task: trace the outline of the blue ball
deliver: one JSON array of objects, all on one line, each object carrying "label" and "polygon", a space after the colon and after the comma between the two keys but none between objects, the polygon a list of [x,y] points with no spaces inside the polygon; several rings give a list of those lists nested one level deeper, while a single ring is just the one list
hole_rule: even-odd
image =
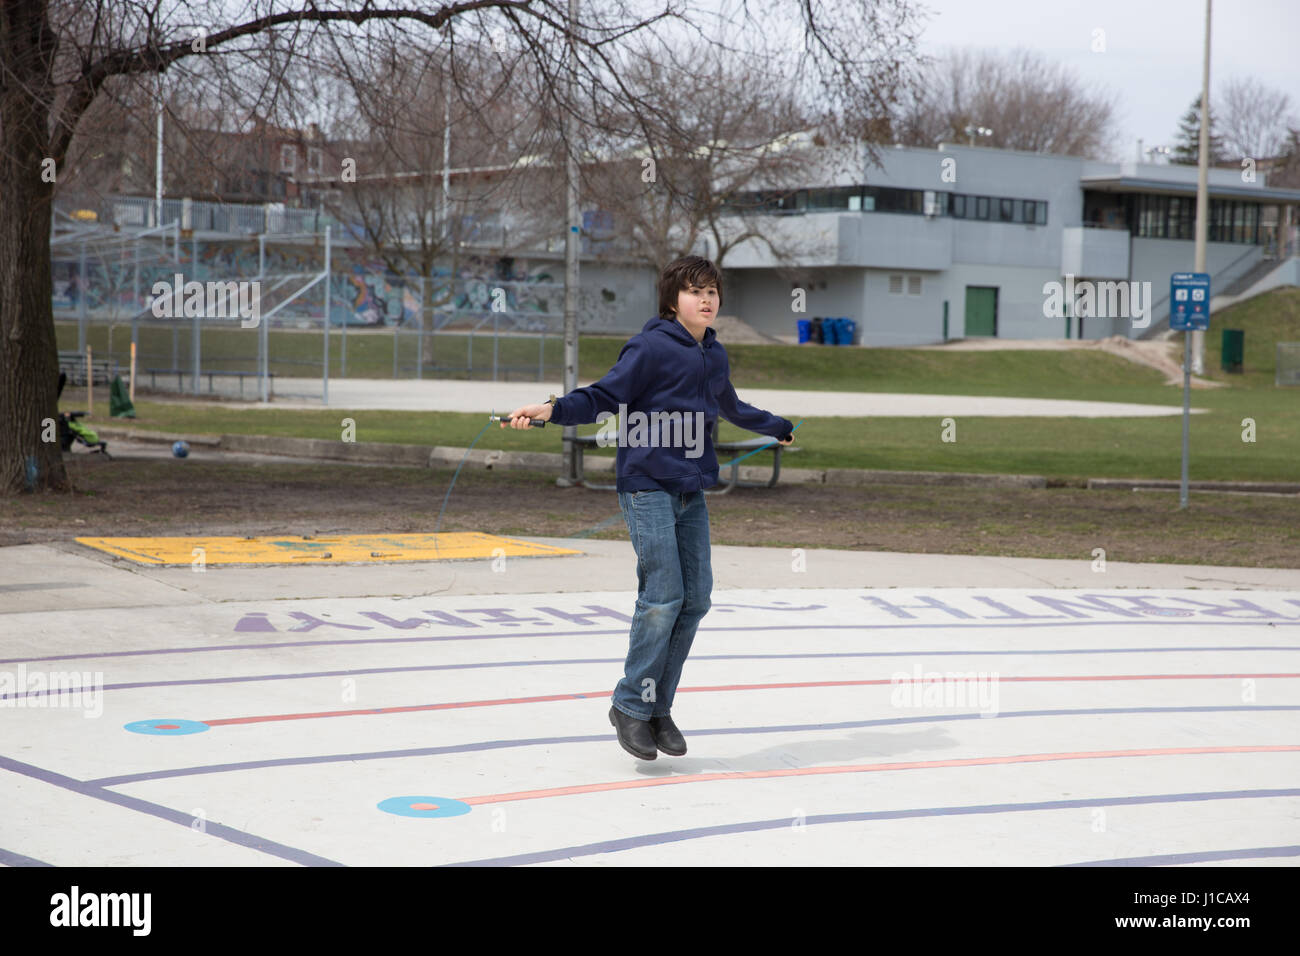
[{"label": "blue ball", "polygon": [[178,458],[186,458],[189,453],[189,447],[188,443],[182,440],[183,441],[177,441],[173,444],[172,449],[173,455]]}]

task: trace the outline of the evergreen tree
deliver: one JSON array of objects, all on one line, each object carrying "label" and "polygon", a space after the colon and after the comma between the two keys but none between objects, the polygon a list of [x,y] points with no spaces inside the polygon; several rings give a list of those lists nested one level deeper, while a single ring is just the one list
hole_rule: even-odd
[{"label": "evergreen tree", "polygon": [[[1199,94],[1186,114],[1181,118],[1177,142],[1170,155],[1170,162],[1176,164],[1197,165],[1199,158],[1200,119],[1201,111],[1201,98]],[[1215,133],[1214,113],[1212,108],[1209,114],[1210,129],[1209,142],[1209,166],[1225,161],[1226,157],[1221,136]]]}]

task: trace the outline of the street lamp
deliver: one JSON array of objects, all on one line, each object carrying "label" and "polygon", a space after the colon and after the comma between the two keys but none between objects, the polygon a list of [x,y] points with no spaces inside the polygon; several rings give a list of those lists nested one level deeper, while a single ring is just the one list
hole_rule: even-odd
[{"label": "street lamp", "polygon": [[967,125],[964,130],[970,139],[970,145],[973,146],[976,134],[983,137],[990,137],[993,133],[993,129],[980,126]]}]

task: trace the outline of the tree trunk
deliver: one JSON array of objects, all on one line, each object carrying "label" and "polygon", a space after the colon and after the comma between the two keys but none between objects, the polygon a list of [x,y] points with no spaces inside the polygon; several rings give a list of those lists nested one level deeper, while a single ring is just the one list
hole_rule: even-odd
[{"label": "tree trunk", "polygon": [[9,74],[0,80],[0,495],[39,490],[71,491],[56,430],[58,359],[52,306],[51,217],[54,187],[48,128],[53,93],[49,70],[57,40],[49,27],[44,0],[19,0],[0,5],[0,58]]}]

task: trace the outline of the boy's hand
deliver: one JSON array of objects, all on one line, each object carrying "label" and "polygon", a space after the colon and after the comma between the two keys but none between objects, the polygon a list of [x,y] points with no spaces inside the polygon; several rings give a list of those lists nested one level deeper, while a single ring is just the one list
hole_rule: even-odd
[{"label": "boy's hand", "polygon": [[521,406],[506,416],[511,420],[507,423],[504,419],[500,424],[502,428],[509,426],[518,429],[527,429],[531,427],[530,420],[535,419],[543,421],[549,421],[553,406],[548,403]]}]

